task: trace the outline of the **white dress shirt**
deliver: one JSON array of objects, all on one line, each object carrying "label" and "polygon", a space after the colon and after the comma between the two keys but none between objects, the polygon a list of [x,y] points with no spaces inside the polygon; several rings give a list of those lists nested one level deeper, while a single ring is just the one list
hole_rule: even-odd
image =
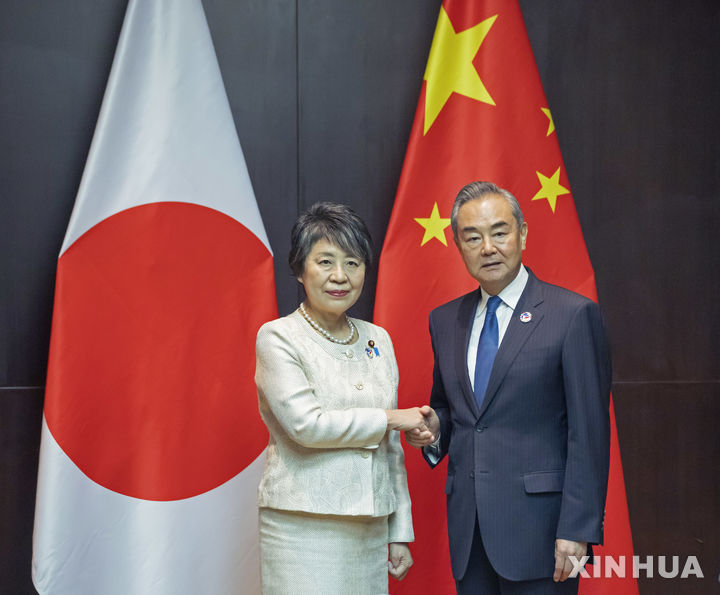
[{"label": "white dress shirt", "polygon": [[[498,295],[502,301],[498,307],[496,313],[498,324],[498,349],[500,345],[521,295],[524,290],[529,276],[525,268],[522,264],[517,275]],[[490,295],[481,289],[482,296],[477,306],[469,341],[467,356],[467,366],[471,385],[474,391],[474,380],[478,345],[481,332],[484,324],[487,306]]]}]

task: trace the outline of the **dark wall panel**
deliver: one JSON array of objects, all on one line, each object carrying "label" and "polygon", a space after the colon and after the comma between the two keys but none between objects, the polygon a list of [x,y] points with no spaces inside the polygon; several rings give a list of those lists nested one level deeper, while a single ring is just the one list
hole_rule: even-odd
[{"label": "dark wall panel", "polygon": [[43,391],[39,389],[14,389],[0,388],[0,593],[16,595],[35,593],[30,577],[30,564],[36,482],[42,414]]},{"label": "dark wall panel", "polygon": [[[717,472],[720,455],[720,434],[717,429],[720,418],[720,397],[717,383],[621,383],[614,384],[614,400],[625,475],[628,486],[627,495],[634,531],[635,554],[642,557],[655,556],[655,578],[640,580],[641,593],[665,595],[717,593],[720,568],[720,476]],[[656,557],[661,555],[679,557],[681,570],[689,556],[696,556],[705,576],[702,580],[693,577],[671,580],[658,577]]]}]

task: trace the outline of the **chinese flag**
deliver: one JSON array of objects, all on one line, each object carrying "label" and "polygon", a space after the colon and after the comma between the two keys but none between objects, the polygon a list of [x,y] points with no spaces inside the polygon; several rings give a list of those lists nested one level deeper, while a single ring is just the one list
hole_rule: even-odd
[{"label": "chinese flag", "polygon": [[33,582],[41,595],[241,593],[260,592],[256,495],[268,434],[259,416],[254,381],[254,341],[260,325],[277,316],[271,251],[253,192],[200,0],[130,0],[89,154],[58,263],[42,436],[33,546]]},{"label": "chinese flag", "polygon": [[[441,7],[391,219],[381,254],[374,319],[392,335],[401,374],[400,407],[407,407],[427,402],[432,380],[432,354],[427,325],[430,310],[473,289],[478,285],[468,274],[452,241],[450,214],[455,195],[467,182],[489,180],[511,191],[518,198],[529,226],[528,245],[522,259],[541,279],[596,299],[594,275],[581,231],[553,123],[529,43],[519,5],[513,0],[445,0]],[[445,512],[444,468],[431,471],[418,452],[408,447],[406,454],[416,538],[413,553],[415,564],[405,581],[394,586],[394,592],[454,593],[454,585],[449,566]],[[622,469],[614,419],[611,408],[611,455],[604,547],[595,547],[595,555],[625,556],[629,563],[633,552]],[[580,593],[638,593],[634,578],[581,578]]]}]

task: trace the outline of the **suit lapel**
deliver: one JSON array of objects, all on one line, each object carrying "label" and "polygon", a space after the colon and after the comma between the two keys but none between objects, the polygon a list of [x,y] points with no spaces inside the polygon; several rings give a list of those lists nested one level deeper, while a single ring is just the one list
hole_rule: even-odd
[{"label": "suit lapel", "polygon": [[459,379],[463,394],[475,416],[479,415],[479,409],[472,388],[468,372],[467,361],[467,356],[469,341],[477,305],[481,295],[480,287],[477,290],[465,295],[459,306],[456,327],[454,351],[455,355],[456,374]]},{"label": "suit lapel", "polygon": [[[522,347],[538,326],[544,315],[541,308],[543,300],[542,286],[532,272],[528,270],[529,276],[526,286],[515,309],[498,351],[494,362],[480,415],[482,415],[495,397],[500,386],[512,363]],[[526,312],[530,314],[530,319],[527,323],[520,320],[520,316]]]}]

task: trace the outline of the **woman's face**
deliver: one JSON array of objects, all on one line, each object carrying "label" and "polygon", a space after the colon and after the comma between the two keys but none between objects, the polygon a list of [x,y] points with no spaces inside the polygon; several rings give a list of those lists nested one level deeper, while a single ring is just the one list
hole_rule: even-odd
[{"label": "woman's face", "polygon": [[317,241],[313,246],[305,261],[304,270],[298,280],[303,284],[307,298],[307,304],[316,316],[322,318],[334,318],[343,314],[355,303],[361,294],[365,275],[365,265],[362,259],[348,253],[336,245],[323,238]]}]

